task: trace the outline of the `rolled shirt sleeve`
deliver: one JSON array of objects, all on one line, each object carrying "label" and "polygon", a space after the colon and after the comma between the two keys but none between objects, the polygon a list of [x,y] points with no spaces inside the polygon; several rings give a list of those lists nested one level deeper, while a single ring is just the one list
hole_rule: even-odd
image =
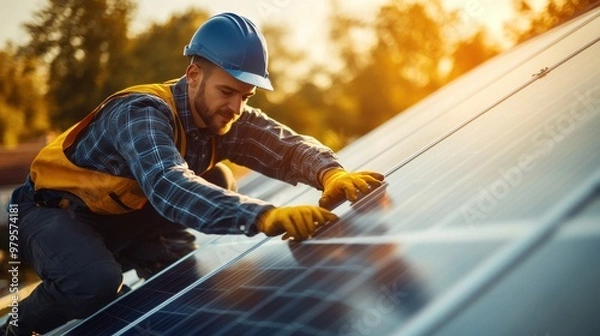
[{"label": "rolled shirt sleeve", "polygon": [[223,158],[227,158],[236,163],[250,168],[270,177],[284,181],[294,185],[300,182],[321,190],[320,174],[323,170],[341,166],[334,152],[312,137],[299,134],[286,126],[269,117],[258,109],[248,107],[226,135],[219,138],[219,146],[217,152]]}]

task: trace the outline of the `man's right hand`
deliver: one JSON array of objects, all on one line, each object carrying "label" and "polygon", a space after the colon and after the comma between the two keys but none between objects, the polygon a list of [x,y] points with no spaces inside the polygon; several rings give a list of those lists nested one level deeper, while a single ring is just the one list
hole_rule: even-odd
[{"label": "man's right hand", "polygon": [[317,227],[331,221],[337,220],[337,216],[326,209],[316,206],[305,205],[303,206],[294,206],[274,208],[267,211],[260,217],[257,228],[268,236],[276,236],[285,233],[282,239],[292,238],[297,242],[307,239],[312,237]]}]

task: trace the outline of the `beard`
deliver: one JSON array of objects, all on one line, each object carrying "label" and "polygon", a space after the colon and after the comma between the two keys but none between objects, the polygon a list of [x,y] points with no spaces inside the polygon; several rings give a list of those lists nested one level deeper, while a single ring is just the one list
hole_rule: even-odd
[{"label": "beard", "polygon": [[195,99],[195,108],[200,117],[209,130],[214,134],[219,135],[225,135],[231,128],[233,123],[236,119],[236,114],[227,108],[223,108],[213,111],[209,108],[205,94],[205,83],[203,79]]}]

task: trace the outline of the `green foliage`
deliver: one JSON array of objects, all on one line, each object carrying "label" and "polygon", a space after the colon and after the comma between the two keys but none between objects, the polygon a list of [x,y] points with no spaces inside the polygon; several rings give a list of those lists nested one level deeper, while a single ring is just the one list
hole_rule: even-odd
[{"label": "green foliage", "polygon": [[24,49],[28,54],[43,58],[48,64],[48,96],[52,106],[51,116],[53,124],[63,128],[67,127],[79,120],[88,113],[110,92],[114,85],[110,85],[111,77],[118,71],[124,71],[119,67],[122,60],[126,57],[127,31],[130,22],[133,5],[130,0],[49,0],[48,6],[36,13],[32,22],[25,25],[32,40]]},{"label": "green foliage", "polygon": [[[183,56],[183,49],[189,42],[196,29],[210,16],[204,11],[191,9],[183,13],[175,14],[162,24],[154,23],[145,31],[131,40],[131,48],[129,54],[127,71],[121,71],[121,76],[126,76],[121,81],[126,86],[144,83],[158,83],[181,77],[185,72],[189,59]],[[116,90],[123,88],[119,86]]]},{"label": "green foliage", "polygon": [[15,147],[20,140],[29,139],[39,136],[49,129],[48,113],[43,94],[39,84],[41,80],[36,71],[38,64],[35,60],[16,54],[12,47],[8,46],[5,50],[0,50],[0,94],[0,145],[7,147]]},{"label": "green foliage", "polygon": [[[270,76],[276,90],[270,93],[260,89],[250,103],[298,131],[315,137],[336,150],[414,104],[448,82],[498,53],[500,49],[483,28],[468,37],[460,35],[457,28],[460,22],[458,13],[445,10],[439,1],[389,0],[381,6],[374,17],[355,17],[343,13],[340,0],[331,0],[332,14],[328,21],[330,46],[334,51],[322,65],[312,65],[311,71],[304,77],[294,75],[294,66],[307,60],[305,53],[290,45],[288,27],[268,25],[261,28],[268,42],[270,54]],[[22,49],[24,54],[0,50],[0,136],[4,143],[15,143],[28,135],[37,134],[48,129],[48,110],[53,127],[64,129],[80,119],[111,93],[134,84],[160,82],[182,76],[189,61],[181,52],[195,31],[209,17],[206,11],[194,9],[172,15],[166,22],[152,24],[137,36],[128,36],[135,0],[48,0],[47,6],[36,13],[26,27],[31,39]],[[550,0],[544,12],[535,12],[526,0],[514,0],[519,13],[508,30],[519,41],[540,33],[590,7],[594,0]],[[40,86],[39,69],[46,75],[46,85]],[[48,88],[45,97],[41,88]]]}]

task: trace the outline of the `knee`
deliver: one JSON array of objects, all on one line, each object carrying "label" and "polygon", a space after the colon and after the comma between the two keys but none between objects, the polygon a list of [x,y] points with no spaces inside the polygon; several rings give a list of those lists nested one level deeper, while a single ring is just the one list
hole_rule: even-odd
[{"label": "knee", "polygon": [[116,298],[119,289],[122,283],[122,273],[120,265],[116,262],[104,261],[100,261],[91,264],[79,271],[76,275],[77,279],[74,283],[71,302],[74,303],[75,318],[85,318]]}]

